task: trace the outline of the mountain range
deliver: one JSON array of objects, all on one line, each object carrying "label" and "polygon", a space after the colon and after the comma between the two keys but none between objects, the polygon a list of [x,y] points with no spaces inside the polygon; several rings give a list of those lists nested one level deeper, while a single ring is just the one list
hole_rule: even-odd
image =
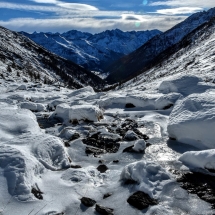
[{"label": "mountain range", "polygon": [[158,30],[144,31],[138,31],[124,32],[118,29],[113,30],[107,30],[103,32],[97,34],[93,34],[72,30],[61,34],[59,33],[47,33],[41,32],[39,33],[35,32],[31,34],[24,32],[20,32],[24,35],[28,37],[35,42],[50,51],[64,58],[72,61],[80,65],[89,70],[94,71],[102,72],[107,66],[121,57],[130,53],[134,51],[153,37],[162,33]]}]

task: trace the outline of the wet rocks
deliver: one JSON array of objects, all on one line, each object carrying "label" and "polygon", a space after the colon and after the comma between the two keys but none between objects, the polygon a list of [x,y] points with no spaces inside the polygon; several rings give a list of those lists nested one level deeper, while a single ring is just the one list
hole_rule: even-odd
[{"label": "wet rocks", "polygon": [[133,141],[139,139],[138,135],[134,132],[134,131],[128,130],[125,135],[124,138],[126,141]]},{"label": "wet rocks", "polygon": [[37,188],[37,189],[33,187],[31,191],[32,194],[38,199],[42,200],[43,198],[42,194],[44,193],[40,191],[41,190]]},{"label": "wet rocks", "polygon": [[82,197],[81,199],[81,203],[85,206],[87,207],[91,207],[95,205],[96,203],[96,201],[92,199],[86,197]]},{"label": "wet rocks", "polygon": [[70,165],[70,168],[77,169],[82,168],[80,165]]},{"label": "wet rocks", "polygon": [[103,199],[105,199],[113,195],[111,194],[113,193],[106,193],[105,195],[104,193]]},{"label": "wet rocks", "polygon": [[99,134],[101,133],[96,133],[92,135],[92,136],[82,140],[83,143],[89,146],[92,146],[96,148],[101,149],[106,152],[111,153],[115,153],[119,150],[120,144],[117,142],[120,140],[116,139],[116,140],[109,138],[104,138]]},{"label": "wet rocks", "polygon": [[101,173],[105,173],[108,169],[108,167],[106,165],[102,164],[101,166],[100,164],[97,168],[97,170]]},{"label": "wet rocks", "polygon": [[101,154],[103,154],[107,153],[107,151],[102,149],[95,148],[91,147],[86,147],[85,152],[87,155],[91,155],[91,154],[95,156],[96,157]]},{"label": "wet rocks", "polygon": [[187,190],[190,193],[198,195],[201,199],[211,204],[213,209],[215,209],[215,185],[214,180],[215,182],[215,176],[205,174],[198,172],[189,172],[191,173],[186,173],[181,175],[177,180],[177,181],[183,189]]},{"label": "wet rocks", "polygon": [[147,194],[141,191],[138,191],[136,192],[127,199],[127,202],[134,207],[140,210],[142,210],[146,208],[151,205],[155,205],[157,204],[157,200],[153,199]]},{"label": "wet rocks", "polygon": [[127,103],[125,106],[125,108],[135,108],[136,106],[131,103]]},{"label": "wet rocks", "polygon": [[98,204],[96,204],[96,208],[95,208],[98,213],[102,215],[114,215],[114,209],[102,206]]}]

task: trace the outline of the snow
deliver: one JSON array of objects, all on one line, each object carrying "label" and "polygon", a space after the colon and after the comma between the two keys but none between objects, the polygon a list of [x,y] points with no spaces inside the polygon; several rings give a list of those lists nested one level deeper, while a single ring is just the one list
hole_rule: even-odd
[{"label": "snow", "polygon": [[190,151],[183,154],[179,157],[179,161],[180,161],[187,166],[188,166],[193,169],[194,168],[200,168],[204,169],[215,170],[215,149],[209,149],[211,150],[195,151]]},{"label": "snow", "polygon": [[56,109],[52,116],[55,117],[62,119],[65,122],[63,123],[68,123],[69,121],[82,120],[87,120],[96,122],[103,118],[103,112],[97,106],[91,105],[79,105],[69,106],[69,105],[64,103],[64,104],[57,105]]},{"label": "snow", "polygon": [[175,138],[179,141],[184,143],[189,144],[202,149],[215,148],[215,138],[214,134],[215,122],[215,90],[211,90],[204,93],[198,94],[192,94],[188,96],[183,99],[177,101],[170,115],[168,127],[168,132],[170,137]]},{"label": "snow", "polygon": [[31,111],[24,109],[19,109],[13,106],[11,107],[5,107],[1,108],[0,115],[0,120],[1,118],[0,125],[0,140],[3,141],[25,134],[31,135],[40,133],[41,131],[39,127],[37,122],[36,117]]},{"label": "snow", "polygon": [[145,150],[146,146],[146,144],[144,140],[142,139],[135,141],[133,148],[133,150],[137,152],[141,152]]},{"label": "snow", "polygon": [[22,102],[21,104],[20,102],[20,107],[24,109],[26,109],[36,112],[45,111],[46,109],[45,105],[39,103],[27,102]]},{"label": "snow", "polygon": [[133,180],[137,182],[138,184],[138,189],[148,194],[152,197],[156,196],[158,192],[162,191],[162,186],[164,186],[170,178],[170,177],[167,172],[163,169],[157,164],[153,162],[137,161],[139,162],[132,163],[126,166],[125,167],[122,172],[120,176],[121,180]]}]

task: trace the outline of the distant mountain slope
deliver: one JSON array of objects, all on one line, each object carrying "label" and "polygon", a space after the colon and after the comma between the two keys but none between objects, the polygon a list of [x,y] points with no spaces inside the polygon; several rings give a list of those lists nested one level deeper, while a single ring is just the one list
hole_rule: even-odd
[{"label": "distant mountain slope", "polygon": [[174,76],[172,75],[190,75],[199,77],[207,83],[215,83],[215,16],[207,22],[203,24],[197,28],[185,37],[181,41],[160,54],[155,60],[157,63],[157,65],[148,70],[136,77],[128,81],[121,85],[121,88],[138,88],[145,89],[146,83],[154,82],[154,88],[158,88],[158,85],[155,84],[155,81],[159,82],[159,81],[164,79],[164,77],[169,78]]},{"label": "distant mountain slope", "polygon": [[0,26],[0,75],[4,78],[11,79],[24,76],[33,81],[39,81],[56,83],[57,82],[62,82],[67,84],[71,87],[78,88],[89,85],[95,88],[99,88],[103,86],[103,81],[98,77],[89,71],[79,66],[72,62],[58,56],[48,51],[21,34],[14,32]]},{"label": "distant mountain slope", "polygon": [[129,32],[124,32],[120,30],[117,29],[113,30],[108,30],[104,32],[93,35],[89,33],[85,33],[74,30],[66,32],[62,34],[58,33],[37,33],[29,34],[24,32],[20,32],[23,34],[52,52],[56,54],[74,62],[84,67],[93,71],[102,71],[107,65],[125,55],[130,53],[138,48],[150,39],[155,36],[161,33],[160,31],[156,30],[149,31]]},{"label": "distant mountain slope", "polygon": [[171,29],[153,38],[146,43],[138,49],[130,54],[120,59],[105,69],[105,73],[106,72],[112,73],[106,78],[109,83],[113,83],[121,81],[124,79],[128,79],[137,75],[145,71],[154,65],[159,61],[159,55],[163,52],[179,42],[187,35],[199,26],[208,21],[215,16],[215,8],[213,8],[208,11],[201,12],[194,14],[188,18]]}]

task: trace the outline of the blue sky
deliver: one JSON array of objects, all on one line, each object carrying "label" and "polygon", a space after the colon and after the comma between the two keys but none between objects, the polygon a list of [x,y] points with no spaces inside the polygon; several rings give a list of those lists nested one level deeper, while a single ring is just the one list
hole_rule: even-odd
[{"label": "blue sky", "polygon": [[215,7],[215,0],[207,0],[203,1],[197,0],[135,0],[78,0],[74,1],[70,0],[6,0],[8,1],[0,0],[0,25],[4,26],[12,30],[32,32],[36,31],[55,32],[63,32],[74,29],[94,33],[100,32],[105,30],[118,28],[124,31],[137,30],[145,30],[158,29],[164,31],[170,28],[174,25],[184,20],[185,18],[193,13]]}]

